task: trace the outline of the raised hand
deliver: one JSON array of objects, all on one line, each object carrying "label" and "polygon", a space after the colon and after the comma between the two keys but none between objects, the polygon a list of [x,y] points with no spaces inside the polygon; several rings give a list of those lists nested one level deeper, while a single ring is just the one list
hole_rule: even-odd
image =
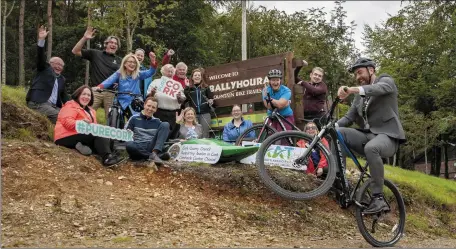
[{"label": "raised hand", "polygon": [[156,56],[154,52],[150,52],[149,55],[150,60],[151,64],[155,64],[156,60]]},{"label": "raised hand", "polygon": [[95,37],[95,35],[96,29],[90,26],[88,26],[84,34],[84,38],[89,39],[91,39]]},{"label": "raised hand", "polygon": [[41,25],[38,31],[39,31],[38,35],[38,39],[40,40],[44,40],[47,36],[49,32],[49,31],[46,30],[46,27],[42,26],[44,25]]},{"label": "raised hand", "polygon": [[167,52],[168,55],[171,56],[175,54],[173,53],[175,53],[173,49],[169,49]]},{"label": "raised hand", "polygon": [[177,111],[176,113],[176,123],[181,123],[183,120],[183,112],[181,112],[180,116]]}]

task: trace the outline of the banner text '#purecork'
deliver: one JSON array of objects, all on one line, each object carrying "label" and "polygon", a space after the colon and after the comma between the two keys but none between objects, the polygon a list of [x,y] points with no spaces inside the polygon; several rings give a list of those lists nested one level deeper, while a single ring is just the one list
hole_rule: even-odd
[{"label": "banner text '#purecork'", "polygon": [[77,120],[79,121],[76,121],[76,131],[81,134],[91,134],[95,136],[113,139],[124,141],[133,141],[133,132],[129,130],[121,129],[116,128],[108,126],[92,123],[87,123],[81,120]]}]

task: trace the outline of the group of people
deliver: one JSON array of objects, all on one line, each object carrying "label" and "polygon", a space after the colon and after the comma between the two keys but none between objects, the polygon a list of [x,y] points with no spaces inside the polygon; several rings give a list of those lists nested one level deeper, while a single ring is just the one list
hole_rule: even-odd
[{"label": "group of people", "polygon": [[[65,93],[65,79],[61,74],[65,64],[61,58],[53,57],[46,63],[44,44],[48,33],[42,25],[39,30],[37,49],[37,73],[27,94],[26,99],[28,107],[46,115],[55,125],[55,144],[77,149],[82,154],[89,155],[95,152],[102,158],[103,165],[108,167],[116,164],[121,160],[113,150],[109,139],[77,133],[75,127],[77,121],[81,120],[88,123],[97,123],[95,109],[103,106],[107,117],[114,96],[112,92],[100,90],[114,86],[120,91],[126,91],[141,95],[145,98],[143,111],[139,112],[131,106],[133,98],[129,95],[119,96],[118,100],[124,113],[130,116],[124,128],[134,131],[133,141],[128,142],[126,148],[131,158],[137,160],[149,160],[159,163],[167,156],[163,149],[164,142],[170,139],[188,139],[209,137],[210,125],[210,114],[215,106],[213,95],[204,80],[204,69],[194,69],[189,79],[186,76],[188,67],[182,62],[177,63],[175,68],[169,61],[175,51],[168,50],[162,59],[161,79],[151,80],[158,67],[155,54],[151,51],[148,55],[150,62],[149,66],[142,65],[146,52],[140,48],[120,59],[116,54],[121,45],[117,36],[109,36],[104,42],[104,50],[90,49],[83,49],[84,43],[94,37],[96,30],[89,26],[84,35],[73,48],[72,53],[91,62],[90,86],[82,85],[68,99]],[[373,181],[372,191],[374,198],[364,213],[377,212],[387,207],[382,194],[384,172],[382,157],[391,157],[396,151],[400,143],[405,142],[405,135],[398,114],[397,88],[391,76],[384,74],[376,77],[376,64],[368,58],[359,58],[350,69],[360,86],[356,87],[341,86],[337,94],[342,100],[354,93],[355,97],[349,110],[335,125],[348,146],[358,153],[366,156]],[[320,118],[326,111],[327,86],[323,81],[324,70],[316,66],[311,72],[309,83],[298,78],[300,67],[295,70],[295,83],[303,87],[305,104],[304,111],[307,118]],[[293,125],[294,115],[291,106],[291,90],[282,84],[282,72],[278,69],[273,69],[268,74],[269,82],[262,91],[263,103],[269,114],[276,107],[279,113]],[[232,142],[247,129],[252,126],[251,122],[243,119],[240,106],[236,105],[231,109],[233,118],[223,129],[223,140]],[[322,176],[327,163],[318,152],[312,152],[311,170]],[[305,132],[314,135],[318,133],[317,124],[310,122],[305,125]],[[271,126],[281,131],[282,127],[275,121],[271,120]],[[360,128],[346,128],[356,122]],[[286,130],[291,129],[286,123]],[[247,136],[256,136],[252,133]]]}]

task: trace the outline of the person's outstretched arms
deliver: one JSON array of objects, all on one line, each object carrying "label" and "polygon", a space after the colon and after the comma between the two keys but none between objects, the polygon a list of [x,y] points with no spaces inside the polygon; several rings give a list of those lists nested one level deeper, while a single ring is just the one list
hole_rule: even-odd
[{"label": "person's outstretched arms", "polygon": [[[96,29],[90,26],[88,26],[86,31],[85,31],[84,35],[78,42],[74,47],[71,52],[77,56],[83,56],[82,51],[82,49],[87,40],[88,40],[92,39],[95,35]],[[89,59],[91,58],[86,58]]]},{"label": "person's outstretched arms", "polygon": [[44,44],[45,46],[45,40],[49,32],[45,29],[47,28],[42,25],[39,29],[38,39],[37,48],[37,70],[40,71],[44,71],[42,70],[46,69],[46,58]]}]

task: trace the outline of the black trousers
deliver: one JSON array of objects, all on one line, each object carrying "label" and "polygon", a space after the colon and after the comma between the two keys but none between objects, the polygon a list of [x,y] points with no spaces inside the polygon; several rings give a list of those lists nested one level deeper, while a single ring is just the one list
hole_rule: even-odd
[{"label": "black trousers", "polygon": [[77,134],[56,140],[54,144],[62,146],[69,148],[75,149],[75,147],[78,142],[89,147],[99,155],[102,157],[112,152],[110,148],[110,139],[101,137],[96,137],[90,134]]},{"label": "black trousers", "polygon": [[167,140],[171,138],[177,137],[178,130],[176,126],[176,112],[179,114],[181,110],[180,109],[172,110],[167,110],[158,108],[156,113],[154,113],[154,117],[158,118],[163,122],[169,122],[170,132]]}]

